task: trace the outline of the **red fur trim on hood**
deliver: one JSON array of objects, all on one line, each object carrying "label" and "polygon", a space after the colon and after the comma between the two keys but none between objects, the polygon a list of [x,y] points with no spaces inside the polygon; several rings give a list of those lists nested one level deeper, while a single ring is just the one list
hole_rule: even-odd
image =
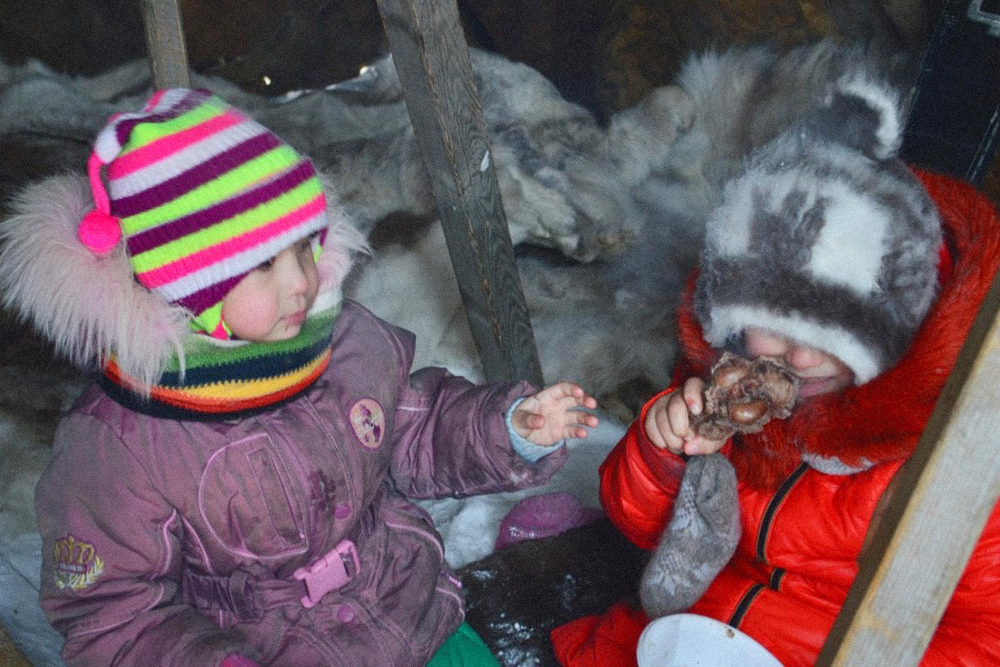
[{"label": "red fur trim on hood", "polygon": [[[855,468],[907,458],[913,452],[985,295],[1000,264],[1000,219],[993,204],[970,186],[948,177],[917,171],[917,175],[937,205],[942,217],[953,263],[949,277],[906,354],[898,364],[867,383],[836,394],[821,396],[802,404],[788,420],[770,422],[762,432],[735,440],[732,459],[740,479],[756,487],[773,488],[797,465],[803,452],[836,459]],[[677,371],[683,377],[695,374],[705,376],[718,353],[705,342],[692,309],[694,278],[688,284],[679,315],[679,332],[684,354]]]}]

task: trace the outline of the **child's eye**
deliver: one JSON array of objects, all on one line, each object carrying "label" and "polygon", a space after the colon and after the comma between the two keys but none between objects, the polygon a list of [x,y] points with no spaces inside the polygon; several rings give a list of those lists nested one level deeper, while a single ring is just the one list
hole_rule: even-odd
[{"label": "child's eye", "polygon": [[295,250],[297,254],[307,254],[312,255],[314,250],[314,242],[318,239],[319,231],[309,236],[298,241],[295,246]]},{"label": "child's eye", "polygon": [[271,257],[258,265],[255,270],[266,271],[273,267],[275,261],[275,257]]},{"label": "child's eye", "polygon": [[311,251],[315,242],[318,240],[320,233],[315,231],[314,233],[305,238],[300,240],[298,245],[300,250],[307,250]]}]

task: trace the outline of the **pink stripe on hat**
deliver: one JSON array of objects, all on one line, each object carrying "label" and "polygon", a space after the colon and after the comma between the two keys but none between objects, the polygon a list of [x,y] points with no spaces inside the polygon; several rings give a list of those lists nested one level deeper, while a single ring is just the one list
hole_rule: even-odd
[{"label": "pink stripe on hat", "polygon": [[[321,194],[302,206],[264,226],[186,256],[158,268],[137,275],[141,283],[151,289],[163,286],[209,266],[223,261],[236,254],[251,249],[288,230],[298,226],[302,223],[325,212],[325,198]],[[261,261],[269,258],[264,256]]]},{"label": "pink stripe on hat", "polygon": [[228,128],[242,123],[245,119],[235,114],[226,114],[212,117],[204,122],[172,135],[167,135],[120,157],[110,164],[108,171],[109,178],[113,180],[125,177],[139,170],[157,162]]},{"label": "pink stripe on hat", "polygon": [[170,89],[163,89],[154,93],[148,101],[142,111],[148,112],[156,107],[159,103],[161,99]]}]

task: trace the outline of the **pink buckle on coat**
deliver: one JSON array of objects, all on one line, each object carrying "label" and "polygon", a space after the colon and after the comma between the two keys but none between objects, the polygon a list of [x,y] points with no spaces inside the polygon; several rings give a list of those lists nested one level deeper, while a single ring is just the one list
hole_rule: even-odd
[{"label": "pink buckle on coat", "polygon": [[308,566],[297,569],[293,574],[293,579],[304,581],[307,593],[301,599],[302,606],[308,608],[315,606],[324,595],[343,586],[360,572],[360,564],[356,546],[352,541],[345,539],[320,559]]}]

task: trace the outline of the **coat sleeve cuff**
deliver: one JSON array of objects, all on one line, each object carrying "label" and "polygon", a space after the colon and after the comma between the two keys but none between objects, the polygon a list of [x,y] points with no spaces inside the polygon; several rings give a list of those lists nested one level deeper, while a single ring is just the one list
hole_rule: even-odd
[{"label": "coat sleeve cuff", "polygon": [[530,463],[535,463],[544,457],[556,451],[563,446],[565,440],[548,447],[537,445],[531,442],[516,432],[512,422],[512,417],[514,412],[517,407],[526,397],[522,397],[515,400],[508,409],[505,416],[505,422],[512,446],[516,453]]}]

